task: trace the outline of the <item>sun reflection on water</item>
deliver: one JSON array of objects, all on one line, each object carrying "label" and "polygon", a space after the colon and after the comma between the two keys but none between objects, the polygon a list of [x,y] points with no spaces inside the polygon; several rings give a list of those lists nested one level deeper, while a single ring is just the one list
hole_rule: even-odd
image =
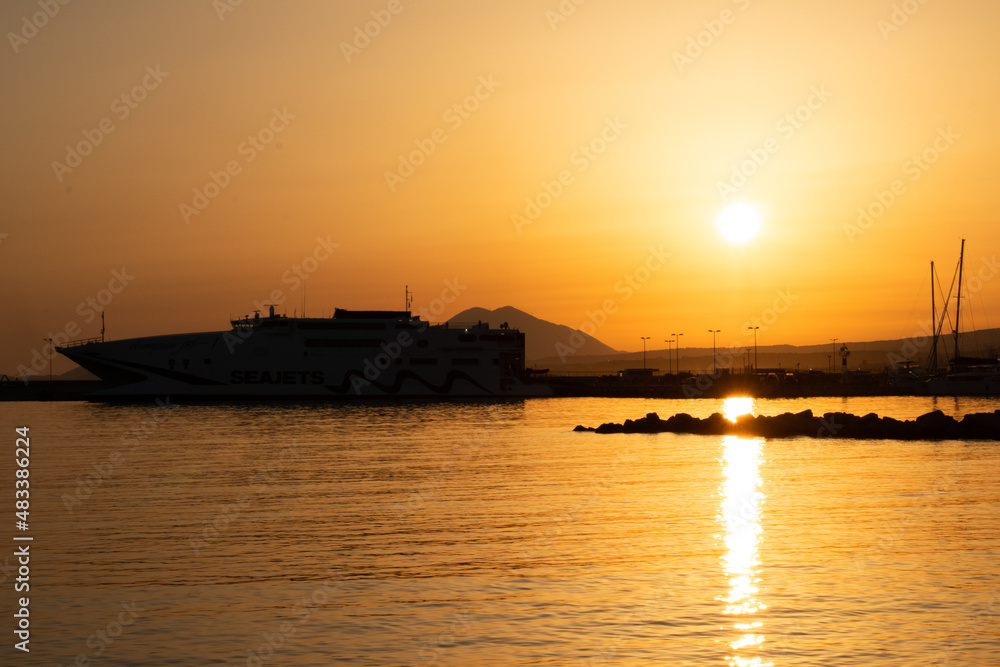
[{"label": "sun reflection on water", "polygon": [[735,422],[737,417],[746,414],[752,414],[755,407],[755,400],[750,397],[731,397],[723,399],[723,416],[730,421]]},{"label": "sun reflection on water", "polygon": [[[753,615],[766,609],[766,605],[758,599],[759,567],[758,548],[762,533],[761,512],[764,495],[758,490],[761,483],[759,470],[764,442],[762,439],[747,439],[727,435],[723,440],[724,479],[721,491],[722,502],[720,519],[725,529],[724,540],[726,552],[722,559],[723,568],[728,578],[729,589],[726,595],[716,598],[725,604],[723,613],[738,616],[740,620],[732,626],[738,633],[738,638],[729,644],[735,653],[725,657],[729,665],[741,667],[771,667],[773,663],[763,661],[762,657],[750,657],[746,654],[761,650],[765,635],[758,633],[764,622],[754,619]],[[723,405],[724,416],[734,422],[739,415],[752,413],[754,406],[753,398],[727,398]]]}]

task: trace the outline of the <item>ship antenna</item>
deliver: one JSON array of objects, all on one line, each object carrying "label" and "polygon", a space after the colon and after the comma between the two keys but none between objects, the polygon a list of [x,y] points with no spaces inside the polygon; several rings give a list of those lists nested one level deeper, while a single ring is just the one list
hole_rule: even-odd
[{"label": "ship antenna", "polygon": [[405,285],[405,309],[409,314],[411,309],[412,299],[412,293],[408,289],[408,285]]},{"label": "ship antenna", "polygon": [[102,322],[101,337],[103,343],[105,339],[105,311],[102,310],[101,317],[102,315]]}]

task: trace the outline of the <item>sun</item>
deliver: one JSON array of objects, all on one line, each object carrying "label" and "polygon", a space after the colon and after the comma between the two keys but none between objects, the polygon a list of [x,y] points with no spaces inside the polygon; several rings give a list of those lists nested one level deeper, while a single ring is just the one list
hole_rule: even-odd
[{"label": "sun", "polygon": [[759,211],[749,204],[738,202],[727,206],[718,216],[717,223],[720,234],[728,241],[735,244],[743,244],[755,238],[759,232],[761,223]]}]

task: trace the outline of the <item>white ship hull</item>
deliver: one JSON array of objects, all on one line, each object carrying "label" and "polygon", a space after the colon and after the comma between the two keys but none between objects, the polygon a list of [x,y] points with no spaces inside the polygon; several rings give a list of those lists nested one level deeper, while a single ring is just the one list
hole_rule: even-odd
[{"label": "white ship hull", "polygon": [[68,344],[57,351],[116,386],[90,395],[91,399],[106,400],[172,396],[202,399],[295,399],[436,397],[513,397],[545,394],[546,387],[524,383],[524,335],[516,330],[478,324],[463,328],[427,324],[406,312],[384,311],[337,311],[333,318],[289,318],[280,316],[235,320],[230,331],[170,335],[112,341],[95,341]]}]

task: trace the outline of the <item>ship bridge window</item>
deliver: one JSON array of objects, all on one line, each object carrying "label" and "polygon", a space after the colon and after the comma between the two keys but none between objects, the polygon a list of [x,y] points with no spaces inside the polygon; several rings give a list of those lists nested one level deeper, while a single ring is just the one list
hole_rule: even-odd
[{"label": "ship bridge window", "polygon": [[306,339],[304,342],[305,346],[311,348],[377,348],[386,341],[379,339]]},{"label": "ship bridge window", "polygon": [[380,331],[386,329],[386,324],[379,322],[366,322],[320,321],[318,322],[299,322],[297,327],[301,330],[329,330],[352,331]]},{"label": "ship bridge window", "polygon": [[[259,322],[258,327],[260,328],[285,327],[291,327],[291,321],[287,319],[267,319]],[[259,318],[255,318],[255,321],[259,321]]]},{"label": "ship bridge window", "polygon": [[479,340],[485,342],[493,342],[499,340],[499,335],[495,334],[484,334],[479,336]]}]

